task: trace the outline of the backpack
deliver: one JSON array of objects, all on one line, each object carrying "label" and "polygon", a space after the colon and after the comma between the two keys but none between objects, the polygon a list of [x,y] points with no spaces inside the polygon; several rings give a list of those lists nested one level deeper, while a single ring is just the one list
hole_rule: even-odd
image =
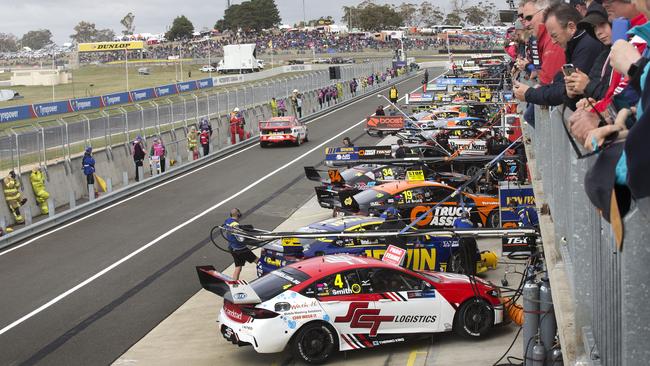
[{"label": "backpack", "polygon": [[200,143],[203,145],[205,145],[209,143],[209,135],[208,131],[204,130],[200,135]]}]

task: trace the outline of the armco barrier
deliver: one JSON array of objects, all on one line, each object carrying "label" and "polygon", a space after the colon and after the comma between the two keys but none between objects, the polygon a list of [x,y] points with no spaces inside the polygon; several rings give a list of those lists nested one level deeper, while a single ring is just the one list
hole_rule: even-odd
[{"label": "armco barrier", "polygon": [[602,219],[585,194],[583,177],[596,158],[578,160],[561,123],[568,120],[568,113],[562,118],[561,107],[551,111],[535,108],[535,128],[526,127],[525,133],[533,143],[526,145],[538,208],[547,207],[539,217],[548,273],[551,283],[556,317],[565,365],[647,365],[650,358],[648,343],[650,336],[650,316],[647,310],[650,299],[650,287],[647,282],[650,277],[650,251],[647,246],[650,235],[649,220],[633,205],[624,219],[624,241],[622,251],[617,251],[610,225]]},{"label": "armco barrier", "polygon": [[[175,152],[183,163],[163,175],[146,178],[138,184],[125,186],[111,193],[106,194],[100,199],[78,205],[74,210],[66,210],[56,215],[20,229],[9,235],[0,238],[0,248],[5,247],[85,214],[158,183],[162,179],[171,178],[242,147],[257,144],[259,140],[254,137],[236,145],[229,144],[228,115],[213,119],[213,132],[214,152],[204,158],[194,161],[187,162],[186,133],[187,128],[183,126],[169,132],[175,136],[176,140],[168,143],[168,159],[175,158]],[[77,199],[81,198],[83,193],[87,191],[84,178],[80,169],[80,155],[72,160],[58,163],[48,168],[51,182],[57,179],[60,184],[48,183],[47,188],[53,197],[58,198],[58,203],[66,202],[64,197],[68,197],[70,189],[74,192]],[[134,168],[129,147],[124,143],[96,153],[97,169],[98,174],[110,173],[114,187],[119,187],[122,172],[127,171],[132,178]],[[378,90],[382,90],[411,76],[407,74],[376,86],[359,92],[357,96],[353,97],[348,93],[339,99],[338,103],[329,108],[324,108],[305,116],[303,120],[311,120],[331,111],[342,107],[352,102],[375,94]],[[32,213],[36,213],[37,209],[29,185],[29,172],[20,175],[25,189],[23,193],[30,200]],[[10,218],[6,205],[0,205],[0,214],[7,223]],[[254,125],[253,131],[257,131],[257,117],[253,117],[253,122],[248,125]],[[269,115],[268,105],[263,105],[261,109],[266,109]]]}]

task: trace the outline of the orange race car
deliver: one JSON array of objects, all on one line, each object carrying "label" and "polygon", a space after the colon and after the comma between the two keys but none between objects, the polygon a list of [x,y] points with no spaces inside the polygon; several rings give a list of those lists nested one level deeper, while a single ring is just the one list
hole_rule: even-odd
[{"label": "orange race car", "polygon": [[[398,181],[379,185],[353,195],[340,192],[339,196],[343,212],[350,214],[369,215],[377,216],[384,212],[388,207],[394,207],[398,209],[403,220],[409,223],[454,192],[455,188],[438,182],[425,181],[419,177],[410,181]],[[418,227],[452,227],[455,219],[461,216],[463,211],[469,211],[472,222],[483,227],[499,227],[499,202],[496,196],[473,194],[463,192],[451,198],[437,207],[418,223]]]}]

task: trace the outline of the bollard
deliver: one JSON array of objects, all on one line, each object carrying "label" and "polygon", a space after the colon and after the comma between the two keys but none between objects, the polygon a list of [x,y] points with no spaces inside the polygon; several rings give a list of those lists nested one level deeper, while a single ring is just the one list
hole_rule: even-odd
[{"label": "bollard", "polygon": [[123,171],[123,186],[128,186],[129,182],[128,173],[127,171]]},{"label": "bollard", "polygon": [[541,279],[539,296],[540,302],[540,339],[546,350],[545,366],[549,366],[553,365],[552,357],[553,349],[557,327],[555,316],[549,279],[545,277]]},{"label": "bollard", "polygon": [[69,208],[72,209],[72,208],[76,207],[76,199],[74,190],[70,190],[69,193]]},{"label": "bollard", "polygon": [[54,216],[55,214],[55,205],[54,200],[53,198],[49,198],[47,202],[48,204],[48,215],[50,218]]},{"label": "bollard", "polygon": [[144,171],[143,166],[139,166],[137,167],[138,171],[139,179],[142,180],[144,179]]},{"label": "bollard", "polygon": [[88,184],[89,200],[90,201],[94,201],[95,199],[95,193],[94,184]]},{"label": "bollard", "polygon": [[109,193],[112,192],[112,177],[111,179],[110,177],[106,179],[107,188],[107,192]]},{"label": "bollard", "polygon": [[29,206],[23,206],[23,214],[24,218],[25,226],[28,226],[32,224],[32,218],[31,207]]},{"label": "bollard", "polygon": [[523,337],[523,352],[525,364],[533,360],[533,352],[534,340],[537,334],[539,323],[539,288],[538,284],[534,282],[534,279],[529,279],[525,284],[523,290],[523,306],[524,314]]}]

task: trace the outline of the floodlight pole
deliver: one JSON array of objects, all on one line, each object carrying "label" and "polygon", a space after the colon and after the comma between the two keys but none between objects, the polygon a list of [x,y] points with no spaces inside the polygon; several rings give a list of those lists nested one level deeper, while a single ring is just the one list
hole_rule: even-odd
[{"label": "floodlight pole", "polygon": [[129,90],[129,85],[128,66],[128,49],[125,49],[125,67],[126,83],[126,87],[127,93]]}]

